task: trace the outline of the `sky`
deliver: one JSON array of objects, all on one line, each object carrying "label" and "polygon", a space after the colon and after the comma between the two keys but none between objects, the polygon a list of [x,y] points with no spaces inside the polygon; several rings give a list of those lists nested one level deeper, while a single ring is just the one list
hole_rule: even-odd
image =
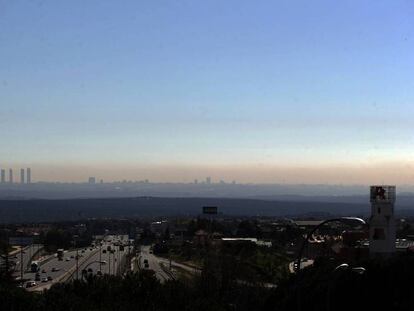
[{"label": "sky", "polygon": [[414,4],[411,0],[369,1],[250,1],[236,0],[140,1],[134,0],[112,1],[40,1],[0,0],[0,168],[32,166],[34,180],[83,181],[90,175],[107,180],[146,179],[161,181],[188,181],[206,176],[243,182],[290,183],[414,183],[414,18]]}]

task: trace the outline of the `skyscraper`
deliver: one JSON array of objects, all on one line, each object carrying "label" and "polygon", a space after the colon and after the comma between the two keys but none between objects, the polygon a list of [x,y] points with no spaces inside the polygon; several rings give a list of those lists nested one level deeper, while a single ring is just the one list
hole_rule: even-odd
[{"label": "skyscraper", "polygon": [[20,169],[20,183],[23,184],[25,183],[25,171],[22,167],[22,169]]},{"label": "skyscraper", "polygon": [[31,183],[31,168],[27,168],[27,177],[26,175],[27,181],[26,179],[28,185],[29,184]]},{"label": "skyscraper", "polygon": [[13,183],[13,170],[11,169],[9,169],[9,183]]},{"label": "skyscraper", "polygon": [[206,184],[211,184],[211,177],[207,177],[206,180]]},{"label": "skyscraper", "polygon": [[6,181],[6,177],[5,174],[6,176],[5,170],[6,169],[1,169],[1,183],[5,183]]}]

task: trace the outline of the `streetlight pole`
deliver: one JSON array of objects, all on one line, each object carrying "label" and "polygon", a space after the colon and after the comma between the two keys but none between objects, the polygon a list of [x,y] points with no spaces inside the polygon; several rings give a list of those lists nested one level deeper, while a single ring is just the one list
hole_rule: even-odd
[{"label": "streetlight pole", "polygon": [[112,251],[113,261],[113,274],[116,275],[115,266],[115,254],[116,250],[115,249]]},{"label": "streetlight pole", "polygon": [[99,260],[100,262],[99,267],[99,271],[102,272],[101,270],[102,266],[102,240],[100,243],[100,251]]},{"label": "streetlight pole", "polygon": [[[309,241],[309,238],[320,228],[324,225],[331,222],[354,223],[356,223],[360,225],[365,225],[366,223],[363,219],[355,217],[342,217],[338,218],[335,218],[326,220],[322,222],[318,225],[306,235],[305,239],[302,244],[300,249],[299,252],[296,264],[296,272],[299,272],[302,258],[302,255],[305,248]],[[299,296],[297,300],[298,306],[298,311],[302,310],[301,295],[301,287],[299,287],[298,290],[298,296]]]},{"label": "streetlight pole", "polygon": [[23,262],[23,245],[21,245],[20,248],[20,275],[21,277],[20,282],[23,282],[23,271],[24,267]]},{"label": "streetlight pole", "polygon": [[111,253],[109,250],[108,256],[109,260],[108,271],[109,276],[111,273]]},{"label": "streetlight pole", "polygon": [[324,221],[318,225],[306,235],[305,239],[303,242],[299,251],[297,260],[296,265],[296,269],[294,270],[299,271],[300,269],[301,261],[303,252],[309,241],[309,238],[320,228],[324,225],[331,222],[335,222],[350,223],[350,222],[359,224],[360,225],[365,225],[366,223],[363,219],[355,217],[340,217],[342,218],[337,218],[329,219]]},{"label": "streetlight pole", "polygon": [[[104,263],[101,261],[93,261],[91,262],[86,265],[82,271],[87,271],[87,268],[93,264],[98,263],[99,263],[100,265]],[[82,272],[82,276],[83,278],[83,274]]]},{"label": "streetlight pole", "polygon": [[78,274],[79,266],[78,261],[79,263],[79,257],[77,245],[77,240],[78,236],[76,235],[74,235],[74,245],[76,249],[76,278],[78,281]]}]

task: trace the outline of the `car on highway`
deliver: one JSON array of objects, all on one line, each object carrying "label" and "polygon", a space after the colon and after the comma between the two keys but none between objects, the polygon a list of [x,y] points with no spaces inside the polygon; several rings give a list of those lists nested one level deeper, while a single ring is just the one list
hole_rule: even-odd
[{"label": "car on highway", "polygon": [[40,281],[40,274],[38,273],[36,273],[35,277],[35,281]]},{"label": "car on highway", "polygon": [[26,283],[26,288],[28,288],[36,286],[38,284],[34,281],[29,281],[27,282]]},{"label": "car on highway", "polygon": [[148,263],[148,259],[144,259],[144,264],[147,263]]},{"label": "car on highway", "polygon": [[54,279],[50,276],[48,276],[47,279],[48,281],[52,281]]},{"label": "car on highway", "polygon": [[53,267],[51,271],[53,272],[57,272],[61,269],[54,267]]},{"label": "car on highway", "polygon": [[48,278],[47,277],[43,277],[41,280],[41,282],[45,283],[48,282]]},{"label": "car on highway", "polygon": [[46,273],[46,270],[44,269],[43,268],[41,272],[43,273]]},{"label": "car on highway", "polygon": [[64,260],[69,261],[70,261],[70,258],[68,257]]},{"label": "car on highway", "polygon": [[147,261],[145,264],[144,262],[144,268],[149,268],[149,265]]},{"label": "car on highway", "polygon": [[108,252],[105,250],[103,250],[102,253],[104,253],[104,254]]}]

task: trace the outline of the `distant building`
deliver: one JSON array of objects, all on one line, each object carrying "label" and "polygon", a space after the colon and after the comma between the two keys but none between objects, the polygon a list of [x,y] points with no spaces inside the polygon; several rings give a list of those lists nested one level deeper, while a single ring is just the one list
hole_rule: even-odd
[{"label": "distant building", "polygon": [[194,184],[198,184],[198,180],[196,178],[194,181]]},{"label": "distant building", "polygon": [[5,183],[6,181],[6,175],[5,177],[6,174],[5,169],[1,169],[1,183]]},{"label": "distant building", "polygon": [[309,230],[315,228],[315,227],[320,225],[323,221],[324,220],[295,220],[293,223],[298,227],[304,230]]},{"label": "distant building", "polygon": [[11,169],[9,169],[9,183],[13,183],[13,170]]},{"label": "distant building", "polygon": [[27,173],[26,180],[27,184],[30,184],[31,182],[31,168],[27,168]]},{"label": "distant building", "polygon": [[20,169],[20,183],[23,184],[25,183],[25,171],[22,167],[22,169]]},{"label": "distant building", "polygon": [[167,229],[169,229],[169,222],[164,220],[162,221],[156,221],[151,223],[150,226],[150,231],[156,235],[156,236],[160,236],[166,233]]},{"label": "distant building", "polygon": [[206,180],[206,184],[211,184],[211,177],[207,177]]},{"label": "distant building", "polygon": [[221,238],[221,241],[225,244],[237,244],[241,245],[244,244],[251,244],[249,243],[256,244],[257,246],[272,247],[272,242],[270,241],[259,240],[256,238]]},{"label": "distant building", "polygon": [[193,242],[195,246],[205,246],[208,242],[208,234],[206,231],[202,230],[197,230],[199,231],[196,231],[193,238]]},{"label": "distant building", "polygon": [[96,182],[96,178],[94,177],[89,177],[88,182],[90,184],[95,184]]},{"label": "distant building", "polygon": [[370,256],[374,257],[378,256],[387,257],[396,252],[396,227],[394,215],[394,205],[396,197],[396,186],[371,186],[370,191],[371,213],[369,235],[369,242]]}]

